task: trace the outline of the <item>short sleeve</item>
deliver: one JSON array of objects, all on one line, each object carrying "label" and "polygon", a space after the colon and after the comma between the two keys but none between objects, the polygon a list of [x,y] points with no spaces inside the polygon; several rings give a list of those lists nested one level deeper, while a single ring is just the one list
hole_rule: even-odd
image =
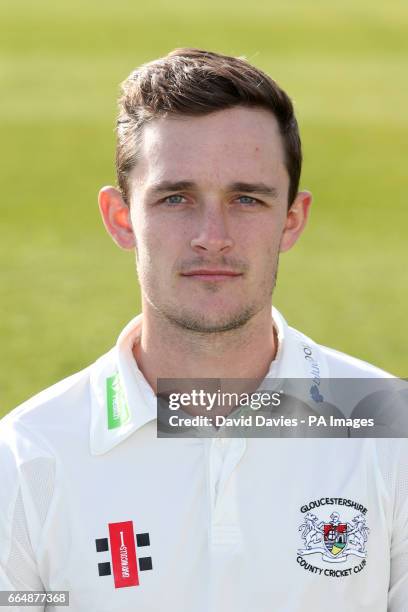
[{"label": "short sleeve", "polygon": [[[26,511],[24,506],[20,475],[15,456],[6,441],[7,433],[0,425],[1,430],[0,437],[0,569],[0,591],[22,590],[26,591],[37,590],[45,590],[40,578],[30,537],[27,521]],[[2,608],[11,612],[26,611],[26,607],[11,606]],[[34,612],[45,610],[43,606],[29,608]]]},{"label": "short sleeve", "polygon": [[388,598],[388,612],[408,612],[408,440],[403,439],[378,440],[378,456],[380,468],[393,505],[392,514],[391,545],[391,555],[390,580]]}]

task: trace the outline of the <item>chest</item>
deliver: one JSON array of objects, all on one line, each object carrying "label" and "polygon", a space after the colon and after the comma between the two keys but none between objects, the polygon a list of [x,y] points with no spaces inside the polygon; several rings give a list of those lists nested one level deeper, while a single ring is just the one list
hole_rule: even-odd
[{"label": "chest", "polygon": [[325,610],[330,600],[331,610],[356,609],[370,602],[372,612],[385,609],[389,564],[390,502],[374,464],[369,442],[356,440],[230,440],[161,440],[136,446],[126,444],[112,454],[94,458],[80,467],[61,463],[59,478],[61,486],[47,521],[44,539],[53,544],[44,549],[41,560],[43,580],[52,588],[69,590],[72,609],[105,611],[136,609],[143,611],[164,609],[190,612],[258,610],[291,611],[305,609]]}]

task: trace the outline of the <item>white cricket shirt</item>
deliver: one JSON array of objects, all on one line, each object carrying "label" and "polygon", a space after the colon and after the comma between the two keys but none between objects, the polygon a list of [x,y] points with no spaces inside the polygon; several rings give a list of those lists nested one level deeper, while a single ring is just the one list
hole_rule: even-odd
[{"label": "white cricket shirt", "polygon": [[[7,415],[0,423],[0,590],[67,590],[70,594],[70,611],[84,612],[408,612],[408,456],[406,439],[282,438],[158,439],[156,431],[156,397],[132,358],[132,347],[141,332],[141,314],[125,328],[113,349],[88,368],[54,385]],[[387,374],[365,363],[317,344],[289,326],[274,308],[273,317],[278,330],[279,350],[267,377],[277,378],[382,377]]]}]

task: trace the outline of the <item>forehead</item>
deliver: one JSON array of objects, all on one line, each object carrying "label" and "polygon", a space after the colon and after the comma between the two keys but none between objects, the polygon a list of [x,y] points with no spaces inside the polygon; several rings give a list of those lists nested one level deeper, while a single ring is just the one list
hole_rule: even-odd
[{"label": "forehead", "polygon": [[277,180],[286,178],[283,145],[277,121],[270,111],[260,108],[236,107],[197,117],[166,117],[154,120],[145,126],[143,130],[139,161],[132,173],[134,180],[146,183],[160,179],[182,179],[231,181],[236,180],[262,180],[273,177]]}]

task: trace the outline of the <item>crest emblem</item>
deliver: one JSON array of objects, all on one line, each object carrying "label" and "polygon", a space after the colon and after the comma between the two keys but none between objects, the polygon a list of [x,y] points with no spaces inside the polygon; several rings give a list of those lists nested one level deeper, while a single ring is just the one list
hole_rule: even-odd
[{"label": "crest emblem", "polygon": [[323,561],[331,563],[340,563],[346,561],[348,556],[353,555],[365,559],[367,555],[366,548],[366,544],[368,539],[369,529],[366,524],[366,519],[364,515],[358,514],[353,518],[351,522],[341,522],[339,512],[333,512],[330,516],[330,521],[320,521],[316,515],[308,511],[304,518],[304,522],[298,527],[305,547],[297,551],[300,556],[320,554]]},{"label": "crest emblem", "polygon": [[330,517],[332,522],[323,524],[323,529],[324,543],[329,553],[335,557],[343,552],[347,545],[348,533],[348,524],[339,522],[339,515],[337,512],[333,512]]}]

